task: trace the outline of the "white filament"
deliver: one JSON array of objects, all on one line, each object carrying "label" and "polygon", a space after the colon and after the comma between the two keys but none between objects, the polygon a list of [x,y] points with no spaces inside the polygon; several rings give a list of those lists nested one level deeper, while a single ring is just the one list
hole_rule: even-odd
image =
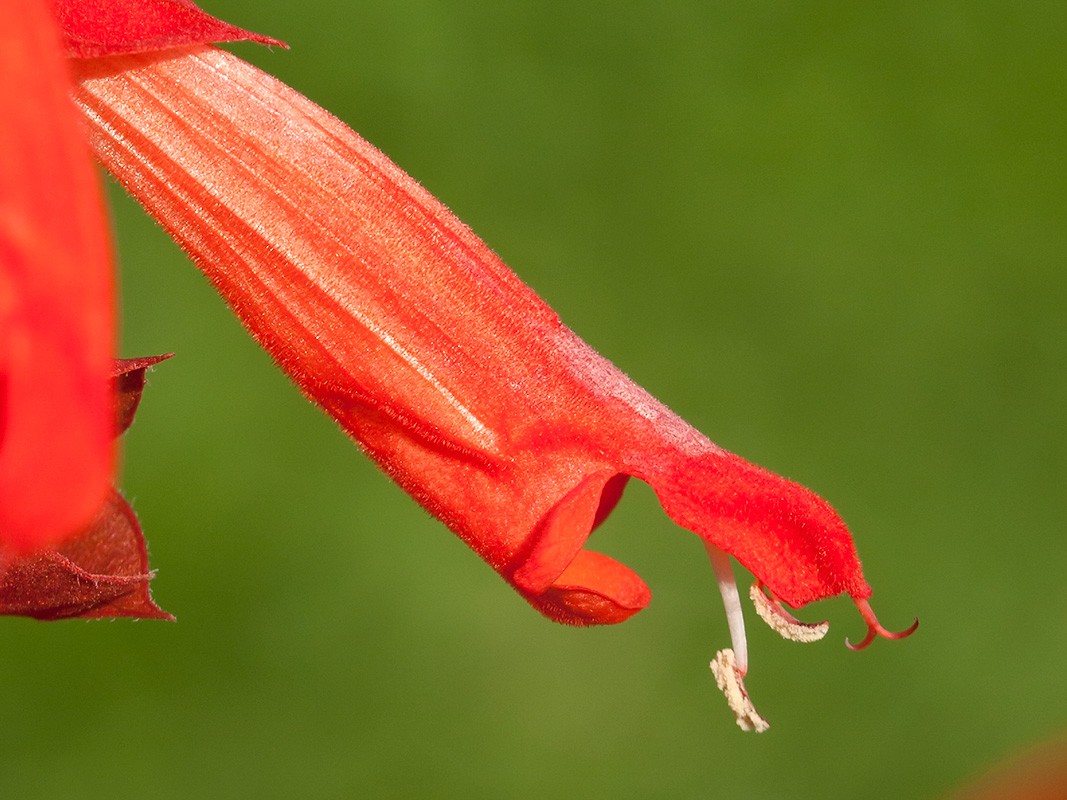
[{"label": "white filament", "polygon": [[747,642],[740,599],[729,555],[705,540],[702,539],[712,565],[725,608],[736,667],[742,677],[747,671]]}]

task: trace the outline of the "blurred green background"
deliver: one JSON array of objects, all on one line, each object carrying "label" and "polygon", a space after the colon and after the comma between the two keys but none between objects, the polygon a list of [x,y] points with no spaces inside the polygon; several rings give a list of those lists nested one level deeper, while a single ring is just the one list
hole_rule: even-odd
[{"label": "blurred green background", "polygon": [[654,604],[621,627],[577,631],[548,623],[383,476],[271,366],[172,242],[112,185],[122,271],[123,355],[180,354],[153,372],[137,423],[126,438],[123,484],[150,539],[156,599],[178,623],[3,620],[0,785],[3,798],[680,797],[941,797],[999,760],[1067,729],[1067,426],[1067,149],[1067,4],[929,1],[892,3],[559,2],[210,0],[204,7],[229,21],[288,40],[291,52],[238,44],[232,48],[334,112],[391,156],[464,219],[590,343],[721,445],[818,490],[852,525],[881,619],[891,628],[922,618],[916,637],[853,654],[841,642],[864,631],[850,602],[833,599],[801,614],[833,621],[827,640],[807,647],[782,641],[749,613],[750,693],[773,727],[762,737],[739,732],[706,666],[729,634],[700,541],[668,522],[645,485],[634,485],[593,545],[634,567],[654,590]]}]

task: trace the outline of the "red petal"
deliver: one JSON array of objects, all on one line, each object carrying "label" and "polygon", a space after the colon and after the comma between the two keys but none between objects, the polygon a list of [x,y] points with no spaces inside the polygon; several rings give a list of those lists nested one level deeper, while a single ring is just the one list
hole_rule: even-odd
[{"label": "red petal", "polygon": [[526,598],[544,614],[555,621],[576,625],[611,624],[622,622],[648,605],[651,599],[651,592],[643,581],[632,570],[607,556],[588,550],[581,550],[563,572],[539,595]]},{"label": "red petal", "polygon": [[164,619],[174,619],[151,601],[148,584],[152,576],[149,572],[145,543],[135,515],[121,496],[113,491],[93,524],[56,550],[45,551],[11,561],[0,583],[0,614],[27,616],[42,620],[55,620],[74,617],[90,618],[118,616]]},{"label": "red petal", "polygon": [[662,459],[638,457],[634,474],[650,483],[674,522],[701,535],[720,549],[730,553],[778,597],[794,608],[844,592],[858,599],[868,598],[872,592],[863,577],[860,563],[847,527],[830,504],[808,489],[745,461],[736,455],[723,452],[687,456],[680,453]]},{"label": "red petal", "polygon": [[587,477],[544,516],[528,541],[531,548],[509,578],[530,602],[552,619],[569,624],[582,625],[621,622],[649,604],[651,591],[632,570],[602,554],[582,549],[603,508],[616,502],[621,493],[617,473],[605,471]]},{"label": "red petal", "polygon": [[89,57],[158,50],[192,44],[245,40],[271,45],[287,46],[283,42],[235,27],[203,12],[190,0],[52,0],[55,17],[62,31],[67,55],[73,57]]},{"label": "red petal", "polygon": [[187,249],[255,336],[309,396],[325,408],[402,487],[460,536],[540,610],[555,619],[578,624],[618,622],[648,603],[648,590],[630,569],[582,548],[591,531],[616,502],[627,474],[651,483],[671,518],[737,558],[779,597],[793,606],[843,592],[862,598],[870,595],[847,528],[830,506],[808,490],[728,454],[685,423],[586,345],[462,223],[388,159],[320,107],[231,55],[208,47],[180,52],[79,62],[76,100],[84,109],[97,155]]},{"label": "red petal", "polygon": [[79,529],[90,520],[109,490],[112,464],[113,415],[109,381],[112,345],[112,309],[110,252],[97,177],[69,98],[70,84],[46,6],[35,0],[26,3],[0,2],[0,105],[5,116],[0,128],[0,390],[0,546],[23,553]]},{"label": "red petal", "polygon": [[115,382],[115,411],[116,429],[118,435],[125,433],[133,421],[145,384],[145,376],[147,369],[173,356],[173,352],[163,355],[133,359],[117,359],[114,364],[112,376]]}]

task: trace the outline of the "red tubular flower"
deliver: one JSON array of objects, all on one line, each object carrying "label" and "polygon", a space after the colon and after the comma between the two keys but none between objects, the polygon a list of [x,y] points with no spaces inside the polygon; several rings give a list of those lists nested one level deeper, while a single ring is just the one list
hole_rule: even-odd
[{"label": "red tubular flower", "polygon": [[[869,626],[862,648],[877,634],[898,638],[881,627],[867,603],[870,592],[846,526],[826,502],[802,486],[773,475],[714,445],[586,345],[463,224],[392,162],[327,112],[255,68],[189,34],[185,45],[163,52],[73,59],[77,99],[94,153],[187,250],[255,337],[310,398],[323,407],[396,482],[458,535],[545,616],[576,626],[620,622],[647,605],[651,593],[634,571],[583,546],[592,531],[614,508],[629,476],[650,483],[671,519],[702,537],[723,590],[734,647],[719,653],[712,667],[743,728],[762,730],[767,725],[750,704],[741,679],[748,668],[743,623],[728,554],[758,577],[752,595],[762,616],[790,638],[817,639],[826,627],[802,625],[783,609],[846,592],[854,599]],[[80,28],[61,15],[70,42],[78,42]]]}]

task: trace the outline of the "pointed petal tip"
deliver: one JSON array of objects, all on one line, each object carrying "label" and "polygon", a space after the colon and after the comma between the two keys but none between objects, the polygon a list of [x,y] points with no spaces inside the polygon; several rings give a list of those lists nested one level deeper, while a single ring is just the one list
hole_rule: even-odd
[{"label": "pointed petal tip", "polygon": [[173,352],[161,355],[129,359],[115,359],[112,369],[112,378],[114,382],[114,407],[116,436],[124,434],[132,423],[140,402],[142,393],[146,384],[146,370],[173,356]]},{"label": "pointed petal tip", "polygon": [[106,4],[91,4],[76,0],[53,0],[53,13],[62,33],[66,56],[74,58],[92,58],[130,53],[154,51],[196,44],[250,41],[269,46],[289,47],[285,42],[231,25],[204,12],[190,0],[111,0]]},{"label": "pointed petal tip", "polygon": [[112,377],[118,377],[124,374],[137,370],[142,370],[156,365],[175,356],[175,352],[169,352],[160,355],[127,359],[114,359],[112,371]]}]

